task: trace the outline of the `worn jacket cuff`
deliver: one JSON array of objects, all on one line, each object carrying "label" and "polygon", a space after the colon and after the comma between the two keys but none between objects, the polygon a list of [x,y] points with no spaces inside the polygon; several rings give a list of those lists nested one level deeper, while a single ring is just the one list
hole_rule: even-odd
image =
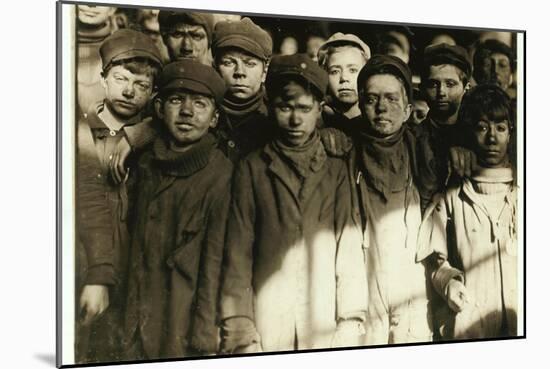
[{"label": "worn jacket cuff", "polygon": [[86,280],[86,284],[91,285],[116,285],[116,274],[113,266],[108,264],[100,264],[102,265],[97,265],[89,268],[87,272]]}]

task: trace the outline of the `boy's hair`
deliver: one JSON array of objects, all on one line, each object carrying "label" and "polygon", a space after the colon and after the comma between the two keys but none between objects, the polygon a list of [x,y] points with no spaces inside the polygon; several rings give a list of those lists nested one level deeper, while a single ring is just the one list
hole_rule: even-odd
[{"label": "boy's hair", "polygon": [[482,117],[494,122],[501,122],[505,120],[508,122],[509,130],[513,131],[515,127],[515,116],[513,106],[509,97],[504,90],[495,85],[479,85],[471,89],[463,98],[459,112],[458,119],[458,123],[469,129],[477,124]]},{"label": "boy's hair", "polygon": [[156,84],[156,79],[160,72],[160,66],[147,58],[141,57],[134,57],[136,58],[127,59],[116,61],[110,64],[102,71],[102,75],[106,77],[111,68],[119,65],[126,69],[134,74],[142,74],[153,77],[153,84]]},{"label": "boy's hair", "polygon": [[[406,106],[410,103],[413,103],[409,99],[407,92],[406,83],[404,79],[400,76],[396,74],[394,69],[390,67],[382,66],[384,67],[379,68],[379,72],[372,74],[369,78],[376,75],[387,74],[392,76],[399,81],[401,85],[401,89],[404,106]],[[358,86],[358,90],[360,99],[363,100],[365,96],[365,88],[368,77],[361,86]]]},{"label": "boy's hair", "polygon": [[304,88],[306,92],[312,95],[318,103],[322,102],[324,98],[324,94],[319,91],[317,87],[310,83],[304,78],[301,78],[297,76],[287,76],[271,82],[270,88],[266,90],[269,102],[272,103],[276,97],[281,96],[285,99],[284,91],[284,87],[290,83],[288,82],[294,82],[298,84]]},{"label": "boy's hair", "polygon": [[340,43],[335,43],[327,48],[325,53],[321,59],[319,59],[320,65],[323,69],[327,70],[328,66],[328,62],[332,54],[343,49],[354,48],[358,50],[361,54],[366,62],[367,62],[369,58],[366,54],[364,50],[352,43],[346,42]]}]

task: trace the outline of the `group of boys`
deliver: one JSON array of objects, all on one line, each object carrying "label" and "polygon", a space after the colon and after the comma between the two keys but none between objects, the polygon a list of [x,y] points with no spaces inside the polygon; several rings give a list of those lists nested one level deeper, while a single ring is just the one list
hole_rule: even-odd
[{"label": "group of boys", "polygon": [[320,47],[317,63],[305,54],[272,57],[272,37],[248,18],[214,24],[210,14],[160,11],[159,28],[172,60],[165,65],[156,44],[147,35],[126,28],[113,33],[100,44],[102,100],[84,110],[78,123],[77,166],[78,305],[76,354],[78,362],[156,359],[227,353],[294,350],[377,344],[427,342],[434,339],[477,338],[517,335],[515,203],[514,178],[508,151],[514,119],[510,98],[501,87],[484,83],[468,91],[473,66],[462,47],[442,44],[426,48],[421,87],[431,106],[426,121],[415,127],[406,124],[412,112],[413,86],[410,67],[396,56],[372,55],[369,46],[355,35],[336,33]]}]

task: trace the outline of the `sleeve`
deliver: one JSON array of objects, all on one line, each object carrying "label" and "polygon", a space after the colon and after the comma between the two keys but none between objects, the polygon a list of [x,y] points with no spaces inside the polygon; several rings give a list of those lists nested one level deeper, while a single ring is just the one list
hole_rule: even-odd
[{"label": "sleeve", "polygon": [[353,220],[352,194],[349,182],[351,178],[345,165],[342,165],[342,170],[339,175],[339,179],[336,191],[335,216],[335,225],[337,245],[336,262],[336,294],[337,320],[355,319],[363,321],[366,315],[368,296],[368,292],[365,257],[363,251],[361,226]]},{"label": "sleeve", "polygon": [[[250,331],[254,331],[253,294],[252,280],[253,276],[253,257],[255,210],[254,192],[248,160],[243,160],[239,164],[235,172],[232,185],[232,196],[229,211],[226,234],[226,245],[222,283],[220,309],[220,318],[222,322],[222,335],[224,339],[227,351],[233,351],[234,347],[227,347],[228,342],[242,342],[244,336],[251,337]],[[242,345],[251,344],[252,340]],[[229,319],[239,317],[245,319]]]},{"label": "sleeve", "polygon": [[159,134],[158,122],[151,118],[146,118],[141,122],[131,126],[125,126],[123,129],[124,132],[129,144],[133,151],[139,150],[145,147],[149,144],[154,141]]},{"label": "sleeve", "polygon": [[206,234],[203,244],[200,265],[200,273],[198,279],[196,303],[196,313],[191,341],[191,346],[200,352],[213,353],[218,352],[218,340],[217,315],[218,297],[226,227],[227,218],[230,200],[230,176],[214,189],[216,196],[210,209],[208,215]]},{"label": "sleeve", "polygon": [[100,170],[92,134],[86,122],[79,122],[78,135],[76,206],[76,221],[78,237],[84,248],[87,261],[87,267],[84,284],[116,285],[116,277],[114,261],[115,255],[113,241],[113,229],[111,213],[104,186],[104,179],[97,176]]},{"label": "sleeve", "polygon": [[421,226],[417,247],[417,262],[426,261],[428,269],[434,288],[442,297],[446,298],[446,287],[451,279],[455,279],[463,280],[463,272],[458,269],[451,266],[448,261],[449,249],[449,241],[447,236],[449,232],[453,232],[452,228],[450,207],[444,196],[438,197],[437,200],[428,208]]}]

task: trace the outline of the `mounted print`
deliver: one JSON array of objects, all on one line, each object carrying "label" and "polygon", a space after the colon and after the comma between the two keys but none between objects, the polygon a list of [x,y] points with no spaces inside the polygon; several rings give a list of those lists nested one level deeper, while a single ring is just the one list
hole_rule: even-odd
[{"label": "mounted print", "polygon": [[371,349],[383,346],[525,338],[524,66],[525,32],[369,21],[242,13],[237,4],[231,13],[184,9],[60,1],[57,6],[58,16],[58,366],[200,359],[341,349]]}]

